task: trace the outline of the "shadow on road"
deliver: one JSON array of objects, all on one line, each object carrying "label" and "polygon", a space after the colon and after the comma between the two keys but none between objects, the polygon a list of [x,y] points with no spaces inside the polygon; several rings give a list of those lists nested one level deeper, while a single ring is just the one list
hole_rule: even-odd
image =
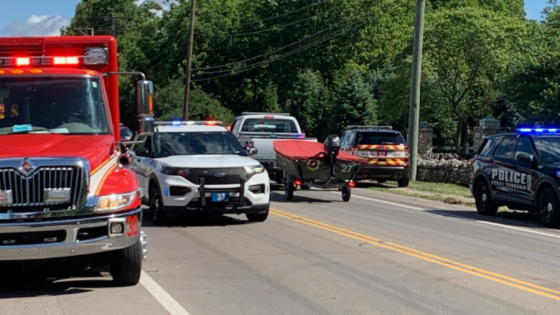
[{"label": "shadow on road", "polygon": [[[78,294],[90,292],[95,289],[104,288],[110,288],[114,287],[110,277],[100,278],[100,274],[85,274],[77,275],[85,278],[55,279],[49,279],[47,275],[41,274],[37,274],[33,276],[26,276],[24,272],[15,272],[8,275],[2,274],[2,280],[0,284],[0,299],[7,299],[24,298],[44,296],[54,296]],[[92,277],[91,279],[84,277]]]},{"label": "shadow on road", "polygon": [[[277,202],[302,203],[306,203],[310,204],[315,203],[332,203],[334,199],[320,198],[314,198],[314,197],[298,195],[298,194],[303,192],[308,193],[318,193],[324,191],[336,191],[334,190],[306,190],[304,191],[300,190],[296,190],[294,193],[293,200],[290,201],[285,199],[284,193],[272,193],[270,197],[270,202]],[[335,196],[333,193],[333,197]]]},{"label": "shadow on road", "polygon": [[253,223],[246,220],[245,215],[238,215],[239,218],[227,216],[219,214],[186,214],[181,216],[169,217],[162,225],[156,225],[150,220],[149,213],[145,208],[143,221],[142,223],[143,227],[170,227],[174,228],[179,227],[209,227],[251,224]]},{"label": "shadow on road", "polygon": [[547,228],[542,225],[538,216],[532,213],[516,211],[501,212],[494,216],[485,216],[479,215],[473,208],[473,211],[463,210],[430,210],[424,211],[434,214],[459,218],[467,220],[472,220],[489,222],[518,227],[529,228]]}]

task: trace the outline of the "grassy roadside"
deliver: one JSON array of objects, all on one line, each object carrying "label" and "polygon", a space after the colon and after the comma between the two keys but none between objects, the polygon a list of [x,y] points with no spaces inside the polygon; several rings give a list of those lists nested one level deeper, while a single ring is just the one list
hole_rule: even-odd
[{"label": "grassy roadside", "polygon": [[475,206],[474,199],[468,187],[452,184],[441,183],[421,182],[418,181],[410,182],[409,186],[405,188],[399,188],[396,182],[389,181],[382,184],[372,182],[371,184],[368,183],[369,188],[373,190],[381,191],[400,195],[443,202],[448,204],[452,204],[473,207]]}]

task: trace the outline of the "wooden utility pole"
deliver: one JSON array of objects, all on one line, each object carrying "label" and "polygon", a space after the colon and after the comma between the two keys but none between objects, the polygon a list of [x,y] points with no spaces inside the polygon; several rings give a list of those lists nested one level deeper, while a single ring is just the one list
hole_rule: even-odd
[{"label": "wooden utility pole", "polygon": [[186,72],[185,74],[186,76],[184,92],[184,98],[183,119],[185,121],[189,119],[189,102],[191,79],[191,66],[193,50],[194,32],[195,10],[195,0],[191,0],[190,20],[189,35],[189,39],[187,57]]},{"label": "wooden utility pole", "polygon": [[412,181],[416,181],[418,149],[418,142],[420,107],[421,74],[422,64],[423,44],[424,22],[425,4],[426,0],[416,0],[415,27],[414,26],[413,59],[411,77],[410,104],[409,114],[408,139],[408,145],[410,153],[410,170],[409,179]]},{"label": "wooden utility pole", "polygon": [[112,32],[112,36],[116,37],[116,30],[115,19],[115,15],[113,11],[111,17],[112,25],[112,29],[111,27]]}]

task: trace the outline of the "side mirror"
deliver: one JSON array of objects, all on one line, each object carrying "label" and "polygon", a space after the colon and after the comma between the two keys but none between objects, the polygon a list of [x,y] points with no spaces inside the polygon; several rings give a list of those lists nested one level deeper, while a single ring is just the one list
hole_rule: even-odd
[{"label": "side mirror", "polygon": [[520,153],[516,156],[516,160],[520,162],[528,163],[532,163],[533,161],[533,160],[529,154],[522,152],[524,153]]},{"label": "side mirror", "polygon": [[134,150],[134,151],[137,156],[148,157],[150,154],[148,149],[146,148],[141,148]]},{"label": "side mirror", "polygon": [[254,147],[249,147],[251,148],[247,148],[245,149],[248,155],[254,155],[258,153],[258,149]]},{"label": "side mirror", "polygon": [[138,133],[144,135],[153,134],[154,122],[155,121],[153,113],[153,95],[154,93],[153,82],[148,80],[141,80],[137,82],[136,88],[137,108],[137,113],[139,121],[138,128]]}]

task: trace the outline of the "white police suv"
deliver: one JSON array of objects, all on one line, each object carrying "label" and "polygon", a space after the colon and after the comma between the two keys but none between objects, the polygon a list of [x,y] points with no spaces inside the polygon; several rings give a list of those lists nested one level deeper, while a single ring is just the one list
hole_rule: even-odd
[{"label": "white police suv", "polygon": [[257,152],[255,148],[244,148],[232,133],[215,121],[174,121],[170,122],[155,122],[154,134],[138,139],[141,143],[128,152],[132,157],[131,169],[137,174],[144,197],[144,202],[149,204],[151,220],[157,224],[162,223],[168,216],[184,214],[188,212],[213,212],[227,214],[246,214],[249,221],[262,222],[267,219],[270,205],[270,184],[267,172],[259,162],[249,156]]}]

